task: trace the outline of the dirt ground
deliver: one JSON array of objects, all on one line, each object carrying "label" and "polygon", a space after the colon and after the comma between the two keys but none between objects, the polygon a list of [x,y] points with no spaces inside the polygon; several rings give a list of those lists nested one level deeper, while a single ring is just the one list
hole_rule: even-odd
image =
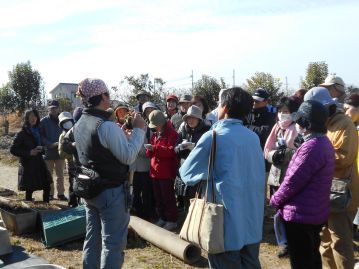
[{"label": "dirt ground", "polygon": [[[180,260],[145,241],[129,233],[128,244],[125,253],[125,261],[123,268],[139,269],[142,268],[154,268],[158,269],[163,268],[208,268],[206,255],[202,252],[202,259],[194,265],[187,265]],[[34,234],[22,236],[11,235],[11,241],[13,245],[21,246],[28,252],[39,256],[47,260],[51,263],[59,264],[67,268],[82,268],[81,261],[83,239],[68,243],[59,247],[51,248],[45,248],[41,240],[41,234],[39,232]],[[263,238],[260,249],[260,259],[263,269],[276,268],[281,269],[290,268],[288,258],[281,259],[277,258],[276,253],[278,250],[275,240],[273,226],[273,222],[271,218],[265,218],[264,227]],[[0,158],[0,187],[4,187],[17,191],[17,168],[16,163],[10,158],[5,156],[7,161],[4,164],[4,155],[2,161]],[[35,192],[35,196],[36,200],[40,200],[41,196],[41,192]],[[65,203],[56,200],[51,203],[65,205]],[[22,199],[24,195],[21,193],[15,197]],[[357,245],[356,247],[356,257],[359,256]]]},{"label": "dirt ground", "polygon": [[[133,237],[130,232],[128,240],[128,245],[125,251],[125,262],[123,268],[139,269],[140,268],[159,268],[208,268],[204,252],[202,259],[194,265],[191,266],[184,263],[180,260],[145,241],[139,238]],[[21,236],[12,235],[11,240],[12,244],[22,246],[28,252],[39,256],[49,261],[63,266],[67,268],[81,268],[81,257],[83,240],[79,240],[59,247],[51,248],[46,249],[41,241],[41,232],[29,235]],[[276,255],[277,248],[275,242],[271,219],[265,219],[264,236],[261,246],[260,255],[261,263],[263,268],[290,268],[288,259],[278,259]],[[6,155],[0,159],[0,187],[5,187],[12,190],[17,190],[17,162],[14,162],[12,158]],[[41,200],[41,191],[33,193],[36,200]],[[18,198],[23,198],[23,192],[15,197]],[[64,202],[55,201],[51,203],[60,204]]]}]

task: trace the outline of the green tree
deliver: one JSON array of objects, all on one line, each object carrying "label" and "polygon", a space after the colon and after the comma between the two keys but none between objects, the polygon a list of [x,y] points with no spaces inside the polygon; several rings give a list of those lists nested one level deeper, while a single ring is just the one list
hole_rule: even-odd
[{"label": "green tree", "polygon": [[42,104],[43,82],[42,78],[40,74],[37,70],[33,70],[30,61],[24,63],[20,63],[14,66],[12,71],[9,72],[9,85],[15,94],[16,102],[16,108],[21,111],[25,110],[28,106],[38,106]]},{"label": "green tree", "polygon": [[308,89],[317,86],[325,81],[325,79],[328,75],[328,66],[326,62],[324,61],[320,61],[322,62],[313,62],[309,63],[306,72],[306,76],[304,81],[303,79],[301,83],[303,88]]},{"label": "green tree", "polygon": [[61,111],[66,111],[71,112],[73,110],[72,105],[71,99],[62,97],[57,99],[59,103],[60,112]]},{"label": "green tree", "polygon": [[165,101],[165,97],[167,93],[164,89],[165,81],[161,78],[154,78],[153,83],[150,79],[149,74],[142,74],[137,77],[133,76],[125,76],[124,81],[121,81],[119,86],[110,87],[114,94],[114,98],[119,99],[124,102],[132,106],[133,106],[137,103],[136,96],[140,91],[145,91],[151,94],[151,101],[155,102],[156,104],[163,105]]},{"label": "green tree", "polygon": [[11,89],[8,83],[0,88],[0,108],[2,113],[6,113],[12,111],[14,111],[14,109],[16,106],[16,98],[14,93]]},{"label": "green tree", "polygon": [[9,127],[8,114],[11,112],[13,112],[16,104],[15,101],[15,97],[14,93],[10,88],[8,83],[0,88],[0,110],[2,117],[2,122],[1,127],[3,127],[3,134],[7,135],[9,131]]},{"label": "green tree", "polygon": [[254,76],[253,75],[250,79],[246,79],[247,83],[245,86],[247,90],[251,93],[253,93],[256,89],[261,88],[263,88],[267,90],[270,96],[270,99],[272,103],[276,103],[284,94],[281,90],[282,83],[281,83],[279,78],[274,78],[270,73],[260,72],[256,72]]},{"label": "green tree", "polygon": [[202,78],[195,82],[194,85],[192,92],[193,95],[198,95],[204,98],[207,102],[210,108],[211,109],[215,109],[213,108],[217,107],[218,95],[220,91],[222,88],[226,88],[226,85],[222,77],[219,81],[214,78],[207,75],[202,75]]}]

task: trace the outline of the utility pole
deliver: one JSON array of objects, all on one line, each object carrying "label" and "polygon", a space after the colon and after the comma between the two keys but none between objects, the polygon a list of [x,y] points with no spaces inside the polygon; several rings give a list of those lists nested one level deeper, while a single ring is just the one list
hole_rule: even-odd
[{"label": "utility pole", "polygon": [[233,69],[233,87],[235,87],[235,69]]},{"label": "utility pole", "polygon": [[288,94],[288,84],[287,75],[285,78],[286,83],[285,81],[286,89],[286,94]]},{"label": "utility pole", "polygon": [[191,76],[192,82],[192,89],[193,91],[194,83],[193,70],[192,70],[191,74],[190,78]]},{"label": "utility pole", "polygon": [[302,88],[303,76],[300,76],[299,81],[299,89],[301,89]]}]

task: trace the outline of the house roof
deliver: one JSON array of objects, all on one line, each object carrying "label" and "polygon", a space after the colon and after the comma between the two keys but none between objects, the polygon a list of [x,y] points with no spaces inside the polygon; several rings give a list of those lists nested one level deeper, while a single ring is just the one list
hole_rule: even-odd
[{"label": "house roof", "polygon": [[74,83],[59,83],[55,88],[50,91],[50,93],[51,93],[57,89],[58,88],[62,86],[69,86],[78,87],[78,84]]}]

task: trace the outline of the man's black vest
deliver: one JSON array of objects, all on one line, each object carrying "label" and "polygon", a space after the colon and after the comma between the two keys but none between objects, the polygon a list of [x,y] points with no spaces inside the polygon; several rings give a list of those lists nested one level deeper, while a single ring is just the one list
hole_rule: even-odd
[{"label": "man's black vest", "polygon": [[104,186],[111,187],[120,186],[128,177],[129,166],[123,164],[114,156],[110,150],[102,146],[99,139],[98,132],[98,128],[104,121],[108,121],[108,119],[111,114],[105,111],[91,108],[86,108],[81,117],[74,127],[74,134],[79,160],[82,165],[94,169],[104,181]]}]

